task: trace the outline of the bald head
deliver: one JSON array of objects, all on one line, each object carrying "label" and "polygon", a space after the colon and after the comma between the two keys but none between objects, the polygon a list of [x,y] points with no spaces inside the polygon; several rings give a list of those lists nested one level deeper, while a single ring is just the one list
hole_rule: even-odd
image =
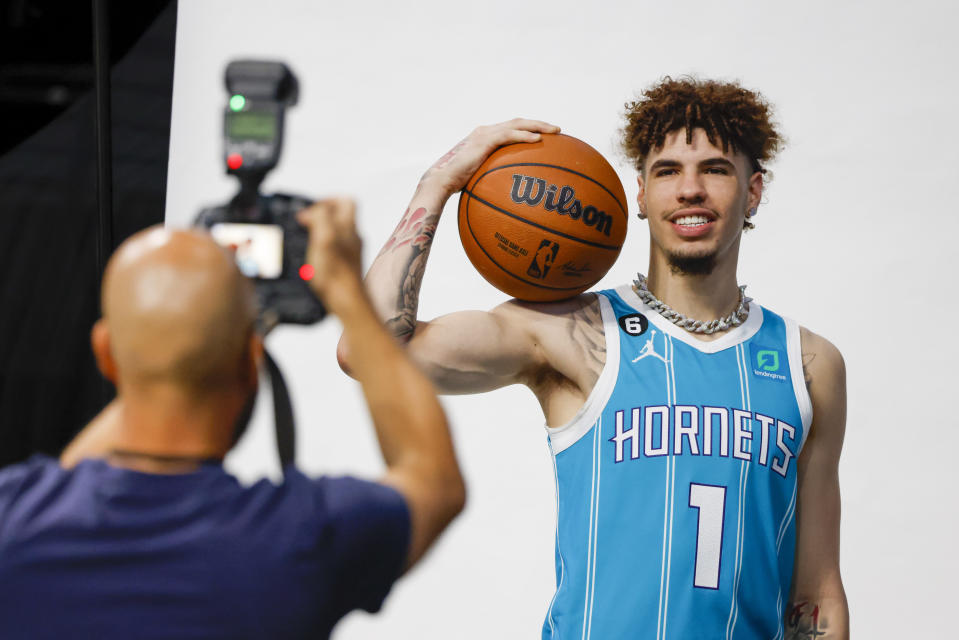
[{"label": "bald head", "polygon": [[252,287],[237,269],[231,256],[205,233],[152,227],[136,234],[122,244],[109,261],[103,280],[103,318],[110,345],[110,353],[115,363],[118,386],[169,383],[195,393],[204,393],[234,382],[245,375],[256,310]]}]

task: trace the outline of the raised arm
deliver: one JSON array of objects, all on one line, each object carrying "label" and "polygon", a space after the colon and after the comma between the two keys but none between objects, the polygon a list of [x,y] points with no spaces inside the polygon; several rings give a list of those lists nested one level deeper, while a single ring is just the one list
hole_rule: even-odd
[{"label": "raised arm", "polygon": [[[515,119],[501,124],[479,127],[430,167],[423,176],[404,215],[369,270],[366,284],[376,310],[390,332],[402,343],[406,343],[410,355],[443,393],[468,393],[484,391],[520,381],[543,359],[523,320],[531,315],[529,307],[515,303],[507,303],[490,312],[469,311],[450,314],[427,323],[416,321],[420,288],[436,228],[447,200],[464,186],[471,176],[493,150],[505,144],[538,141],[541,133],[559,132],[558,127],[534,120]],[[344,370],[354,375],[355,355],[341,338],[337,357]]]},{"label": "raised arm", "polygon": [[360,242],[355,230],[353,205],[351,201],[336,200],[316,205],[300,213],[299,221],[310,228],[308,260],[316,272],[310,284],[330,311],[339,317],[344,327],[342,340],[350,352],[353,375],[361,384],[387,468],[383,483],[392,486],[405,497],[411,516],[411,540],[406,567],[415,563],[453,518],[462,510],[465,499],[465,487],[455,457],[446,419],[431,383],[410,361],[390,334],[385,331],[373,308],[361,281]]},{"label": "raised arm", "polygon": [[842,358],[836,347],[818,335],[803,329],[801,333],[802,352],[807,385],[813,404],[813,425],[798,462],[797,540],[792,592],[785,611],[785,640],[846,640],[849,636],[849,614],[839,566],[840,530],[840,499],[838,467],[845,429],[846,408],[845,369]]}]

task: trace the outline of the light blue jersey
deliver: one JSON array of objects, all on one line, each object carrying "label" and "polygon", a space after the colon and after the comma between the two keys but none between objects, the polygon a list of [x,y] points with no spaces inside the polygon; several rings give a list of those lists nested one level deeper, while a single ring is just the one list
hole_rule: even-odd
[{"label": "light blue jersey", "polygon": [[803,378],[798,325],[752,303],[747,321],[712,342],[701,341],[665,320],[626,286],[599,294],[607,346],[606,364],[593,391],[571,423],[547,430],[555,464],[557,504],[556,563],[557,590],[544,621],[544,639],[713,640],[782,639],[782,616],[793,570],[797,489],[796,462],[812,421],[812,408]]}]

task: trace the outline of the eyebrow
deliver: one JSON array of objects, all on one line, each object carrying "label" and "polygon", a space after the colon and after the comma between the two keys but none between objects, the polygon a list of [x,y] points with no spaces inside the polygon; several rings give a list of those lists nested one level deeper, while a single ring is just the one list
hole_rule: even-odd
[{"label": "eyebrow", "polygon": [[735,171],[735,166],[732,162],[727,159],[723,157],[715,157],[702,161],[699,166],[711,167],[712,166],[723,166]]},{"label": "eyebrow", "polygon": [[667,168],[678,167],[682,165],[678,161],[666,159],[659,159],[652,164],[649,169],[650,172],[653,172],[658,169],[663,168]]},{"label": "eyebrow", "polygon": [[[723,157],[714,157],[701,161],[699,164],[700,167],[723,166],[735,171],[735,165],[730,161]],[[666,159],[659,159],[652,164],[649,170],[651,173],[659,169],[666,168],[676,168],[682,166],[680,162],[676,160]]]}]

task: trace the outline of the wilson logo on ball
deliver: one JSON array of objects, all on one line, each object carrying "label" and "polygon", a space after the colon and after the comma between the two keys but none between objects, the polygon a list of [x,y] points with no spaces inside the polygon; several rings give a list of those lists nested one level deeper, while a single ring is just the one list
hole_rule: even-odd
[{"label": "wilson logo on ball", "polygon": [[458,207],[458,228],[465,252],[482,277],[508,295],[523,300],[542,302],[572,298],[599,281],[615,261],[622,247],[627,228],[626,195],[616,172],[600,153],[581,140],[562,134],[543,134],[539,142],[510,144],[498,148],[479,166],[463,188]]},{"label": "wilson logo on ball", "polygon": [[517,174],[512,174],[512,186],[510,196],[513,202],[530,206],[536,206],[540,204],[548,211],[554,211],[561,215],[566,215],[575,220],[581,220],[586,226],[593,227],[602,232],[607,236],[611,235],[612,221],[611,216],[591,205],[583,206],[580,200],[575,198],[575,189],[567,185],[560,187],[556,185],[548,185],[545,179]]}]

